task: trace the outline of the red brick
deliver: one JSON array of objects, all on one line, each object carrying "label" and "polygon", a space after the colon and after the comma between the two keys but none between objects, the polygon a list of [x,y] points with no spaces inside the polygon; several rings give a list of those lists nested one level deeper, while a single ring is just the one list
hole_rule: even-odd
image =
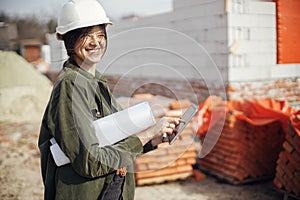
[{"label": "red brick", "polygon": [[278,188],[281,189],[283,185],[282,184],[280,180],[279,181],[277,177],[275,177],[273,181],[274,185]]},{"label": "red brick", "polygon": [[290,153],[295,149],[293,148],[286,140],[283,144],[284,149]]}]

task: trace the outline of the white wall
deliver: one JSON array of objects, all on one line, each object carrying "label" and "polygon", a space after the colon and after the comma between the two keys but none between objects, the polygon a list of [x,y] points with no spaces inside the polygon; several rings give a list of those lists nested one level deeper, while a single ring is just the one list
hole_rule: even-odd
[{"label": "white wall", "polygon": [[107,52],[102,62],[98,67],[102,72],[109,75],[135,77],[155,77],[179,79],[205,80],[208,85],[212,84],[219,85],[224,83],[227,79],[228,48],[227,47],[227,18],[224,1],[216,0],[194,1],[196,0],[174,0],[174,12],[132,20],[130,19],[114,22],[114,26],[108,27],[109,43]]},{"label": "white wall", "polygon": [[228,42],[232,50],[229,55],[229,77],[230,81],[234,81],[258,79],[264,79],[269,75],[271,67],[276,65],[276,4],[273,2],[263,2],[240,0],[230,0],[228,4]]},{"label": "white wall", "polygon": [[[276,64],[276,4],[269,0],[174,0],[174,11],[149,17],[116,21],[113,26],[108,27],[109,43],[107,52],[102,61],[98,66],[99,70],[108,75],[128,77],[149,78],[149,77],[162,78],[197,80],[204,80],[207,85],[220,85],[228,82],[251,81],[298,77],[300,76],[300,69],[299,64],[281,65]],[[59,51],[64,48],[62,43],[58,43],[52,34],[53,42],[51,46],[52,68],[56,70],[61,68],[61,64],[67,57],[65,51]]]},{"label": "white wall", "polygon": [[300,66],[297,64],[277,65],[277,53],[276,20],[276,3],[271,1],[245,0],[229,0],[227,5],[228,15],[228,45],[231,50],[229,54],[229,82],[244,81],[268,80],[282,78],[288,78],[300,76]]}]

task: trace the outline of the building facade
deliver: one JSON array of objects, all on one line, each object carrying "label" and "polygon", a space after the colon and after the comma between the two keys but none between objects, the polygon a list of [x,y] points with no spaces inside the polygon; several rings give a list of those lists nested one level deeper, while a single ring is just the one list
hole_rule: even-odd
[{"label": "building facade", "polygon": [[[174,11],[153,16],[129,18],[114,22],[114,26],[108,27],[108,50],[98,68],[108,77],[113,94],[130,96],[134,94],[147,92],[158,95],[162,95],[178,99],[187,98],[198,104],[211,95],[216,95],[231,100],[258,98],[287,99],[294,107],[300,104],[300,58],[298,49],[299,43],[296,38],[299,33],[300,22],[299,18],[300,8],[299,1],[291,0],[288,4],[283,0],[173,0]],[[294,13],[291,17],[290,13]]]}]

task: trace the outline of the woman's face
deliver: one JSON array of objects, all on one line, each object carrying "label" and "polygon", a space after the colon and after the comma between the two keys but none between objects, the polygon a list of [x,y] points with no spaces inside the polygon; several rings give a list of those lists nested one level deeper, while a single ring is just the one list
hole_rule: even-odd
[{"label": "woman's face", "polygon": [[103,28],[99,26],[94,26],[89,33],[79,38],[76,42],[74,47],[75,47],[75,60],[80,66],[82,63],[90,65],[93,65],[99,62],[105,52],[106,46],[106,39],[105,32],[104,28]]}]

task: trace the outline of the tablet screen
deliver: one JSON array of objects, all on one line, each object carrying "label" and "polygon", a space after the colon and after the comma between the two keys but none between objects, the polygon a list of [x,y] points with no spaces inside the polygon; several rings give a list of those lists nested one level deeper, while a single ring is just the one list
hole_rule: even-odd
[{"label": "tablet screen", "polygon": [[197,112],[197,106],[194,104],[192,104],[185,112],[181,118],[183,122],[179,122],[181,123],[178,125],[177,124],[176,130],[173,134],[169,135],[169,143],[170,145],[174,143],[174,142],[179,136],[183,130],[189,123]]}]

